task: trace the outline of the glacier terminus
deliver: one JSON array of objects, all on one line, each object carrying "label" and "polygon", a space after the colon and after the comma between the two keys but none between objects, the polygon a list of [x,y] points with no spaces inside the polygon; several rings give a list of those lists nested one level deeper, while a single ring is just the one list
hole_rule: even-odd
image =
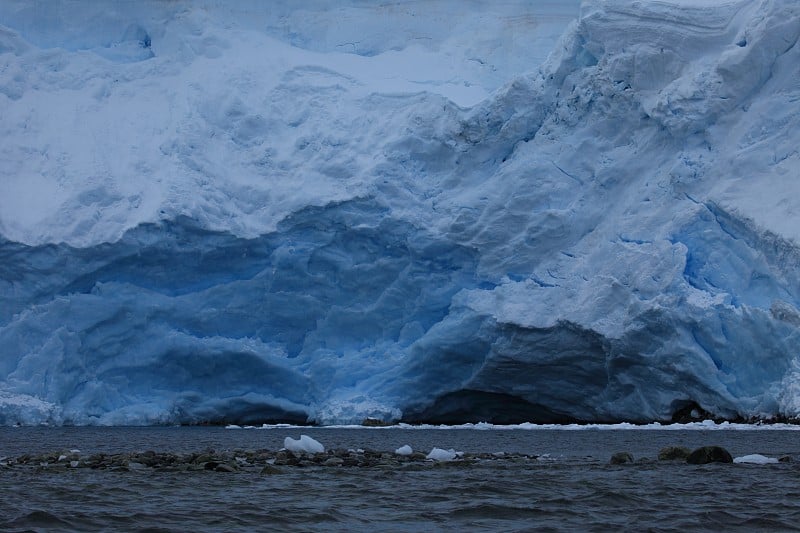
[{"label": "glacier terminus", "polygon": [[0,424],[357,423],[370,416],[387,422],[666,422],[682,415],[744,420],[800,417],[800,3],[790,0],[402,1],[142,1],[113,3],[5,0],[0,12]]}]

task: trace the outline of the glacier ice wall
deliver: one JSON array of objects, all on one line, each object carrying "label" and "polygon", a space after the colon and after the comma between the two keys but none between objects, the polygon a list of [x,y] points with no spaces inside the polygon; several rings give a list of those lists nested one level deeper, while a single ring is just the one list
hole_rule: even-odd
[{"label": "glacier ice wall", "polygon": [[0,13],[0,423],[126,424],[235,421],[352,422],[371,416],[391,420],[478,421],[661,421],[694,407],[725,418],[800,415],[800,153],[800,7],[790,1],[630,2],[599,0],[578,5],[564,2],[479,4],[467,11],[448,1],[389,4],[276,2],[268,12],[258,2],[238,2],[234,11],[211,2],[127,2],[107,11],[77,0],[56,15],[39,2],[4,2]]}]

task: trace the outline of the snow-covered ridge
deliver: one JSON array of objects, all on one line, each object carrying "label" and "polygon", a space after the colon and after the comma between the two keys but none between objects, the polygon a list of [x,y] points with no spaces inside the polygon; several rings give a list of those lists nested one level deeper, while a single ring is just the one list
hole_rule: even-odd
[{"label": "snow-covered ridge", "polygon": [[[0,421],[122,424],[202,421],[352,423],[367,417],[442,422],[664,421],[681,412],[730,417],[800,416],[800,276],[796,268],[800,255],[800,107],[800,6],[791,2],[585,1],[576,22],[565,3],[542,4],[538,15],[524,3],[457,11],[452,3],[405,3],[377,11],[362,4],[317,4],[313,14],[289,2],[268,13],[246,3],[232,20],[214,3],[134,4],[148,9],[100,24],[107,32],[90,36],[80,24],[47,43],[53,25],[33,24],[25,3],[5,3],[0,10],[0,115],[0,159],[0,347]],[[354,33],[365,35],[356,47],[338,50]],[[75,3],[83,17],[92,4]]]},{"label": "snow-covered ridge", "polygon": [[61,3],[13,1],[0,5],[0,52],[4,52],[0,94],[4,95],[0,181],[0,232],[12,240],[32,244],[63,242],[83,247],[116,240],[136,225],[184,215],[202,221],[205,226],[251,237],[270,231],[287,215],[308,205],[321,205],[369,194],[387,141],[407,127],[409,109],[454,104],[433,97],[440,94],[462,107],[475,104],[522,70],[536,70],[567,23],[577,15],[577,2],[476,4],[470,9],[450,1],[388,3],[286,2],[147,1],[109,4],[76,1]]}]

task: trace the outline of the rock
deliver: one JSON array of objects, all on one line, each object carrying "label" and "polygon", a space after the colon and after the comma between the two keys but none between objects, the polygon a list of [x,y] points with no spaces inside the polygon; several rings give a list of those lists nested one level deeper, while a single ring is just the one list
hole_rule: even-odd
[{"label": "rock", "polygon": [[344,460],[340,458],[336,457],[332,457],[322,462],[323,466],[333,467],[340,466],[344,463]]},{"label": "rock", "polygon": [[689,401],[684,405],[673,413],[672,419],[672,423],[676,423],[685,424],[695,422],[699,422],[707,420],[714,420],[715,416],[710,412],[702,408],[697,402]]},{"label": "rock", "polygon": [[236,468],[228,464],[224,463],[219,463],[214,470],[214,471],[219,472],[236,472]]},{"label": "rock", "polygon": [[613,454],[609,462],[609,463],[614,465],[623,464],[633,463],[634,459],[632,455],[628,452],[618,452]]},{"label": "rock", "polygon": [[687,458],[686,462],[690,464],[706,464],[715,462],[724,463],[732,463],[733,459],[730,453],[720,446],[706,446],[694,450]]},{"label": "rock", "polygon": [[669,461],[678,460],[685,461],[689,456],[692,452],[688,448],[680,446],[669,446],[663,448],[659,451],[658,458],[659,461]]},{"label": "rock", "polygon": [[113,457],[111,464],[116,467],[127,467],[131,459],[128,454],[121,454]]},{"label": "rock", "polygon": [[390,426],[391,424],[382,420],[374,418],[369,417],[364,419],[361,423],[362,426],[371,427],[383,427]]},{"label": "rock", "polygon": [[263,475],[275,475],[282,474],[285,472],[284,471],[272,465],[266,464],[262,469],[260,473]]},{"label": "rock", "polygon": [[793,460],[792,456],[786,455],[779,457],[778,461],[782,463],[789,463],[793,462]]}]

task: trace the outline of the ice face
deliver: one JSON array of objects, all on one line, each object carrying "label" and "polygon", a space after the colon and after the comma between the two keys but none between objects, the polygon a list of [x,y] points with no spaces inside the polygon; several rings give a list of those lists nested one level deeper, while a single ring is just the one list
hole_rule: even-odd
[{"label": "ice face", "polygon": [[612,0],[583,3],[486,3],[471,11],[447,1],[390,5],[277,2],[268,13],[256,2],[223,10],[214,3],[124,3],[111,10],[78,1],[56,18],[36,3],[7,1],[0,6],[0,320],[0,423],[102,424],[277,422],[357,423],[366,418],[443,422],[664,421],[683,411],[723,417],[800,416],[800,272],[799,77],[800,7],[790,1],[632,3]]}]

